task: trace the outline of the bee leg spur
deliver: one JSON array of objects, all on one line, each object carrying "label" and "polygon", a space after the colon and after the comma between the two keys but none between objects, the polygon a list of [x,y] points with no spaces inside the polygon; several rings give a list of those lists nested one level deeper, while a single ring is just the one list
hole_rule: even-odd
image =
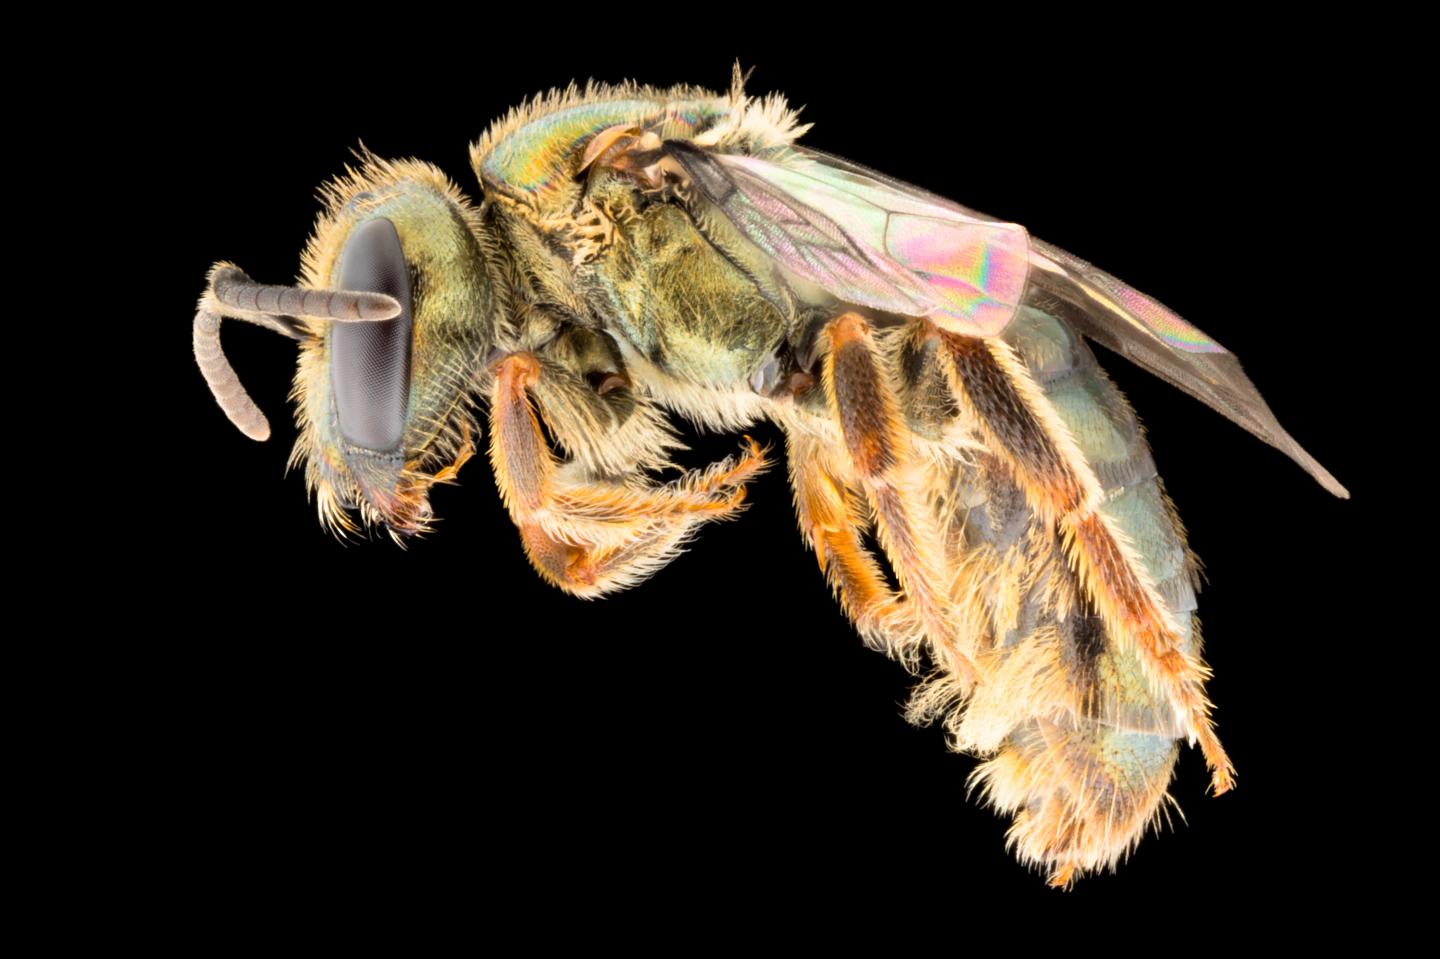
[{"label": "bee leg spur", "polygon": [[958,646],[960,636],[941,564],[943,540],[927,510],[914,507],[927,501],[893,388],[867,320],[857,313],[845,313],[831,320],[822,334],[826,339],[822,378],[833,416],[839,424],[853,473],[875,512],[877,538],[887,554],[915,616],[934,645],[936,660],[946,663],[966,690],[980,679],[972,658]]},{"label": "bee leg spur", "polygon": [[704,523],[738,516],[744,500],[744,483],[766,467],[764,451],[751,439],[740,458],[725,460],[664,485],[649,484],[637,473],[627,484],[616,483],[591,475],[580,462],[561,463],[550,449],[531,400],[531,389],[544,373],[540,361],[530,353],[512,353],[499,361],[490,394],[490,454],[497,484],[532,565],[546,581],[577,596],[593,598],[638,584],[675,558],[684,542]]}]

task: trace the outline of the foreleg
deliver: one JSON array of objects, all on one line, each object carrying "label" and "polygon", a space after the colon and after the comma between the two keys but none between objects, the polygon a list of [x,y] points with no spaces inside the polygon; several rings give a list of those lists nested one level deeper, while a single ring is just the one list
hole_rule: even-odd
[{"label": "foreleg", "polygon": [[766,466],[763,451],[751,440],[739,459],[729,459],[665,485],[648,485],[636,474],[626,484],[598,478],[581,463],[561,464],[549,447],[529,395],[542,373],[541,363],[530,353],[516,353],[501,359],[496,368],[490,399],[490,455],[497,484],[532,564],[546,581],[578,596],[593,598],[637,584],[671,561],[685,541],[703,523],[735,516],[744,498],[744,483]]}]

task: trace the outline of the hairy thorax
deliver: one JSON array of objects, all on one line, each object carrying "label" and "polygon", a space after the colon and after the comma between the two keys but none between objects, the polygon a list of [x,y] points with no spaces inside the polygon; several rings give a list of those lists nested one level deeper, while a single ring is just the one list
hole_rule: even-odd
[{"label": "hairy thorax", "polygon": [[531,287],[526,295],[574,310],[573,321],[606,332],[626,356],[639,359],[679,388],[727,390],[742,387],[787,339],[797,325],[796,308],[761,289],[743,264],[717,247],[678,204],[624,172],[597,165],[584,168],[584,149],[598,129],[631,122],[667,130],[671,135],[691,138],[727,122],[729,103],[719,98],[710,101],[621,99],[605,103],[535,104],[526,116],[511,122],[499,144],[478,144],[474,159],[496,216],[515,243],[517,273]]}]

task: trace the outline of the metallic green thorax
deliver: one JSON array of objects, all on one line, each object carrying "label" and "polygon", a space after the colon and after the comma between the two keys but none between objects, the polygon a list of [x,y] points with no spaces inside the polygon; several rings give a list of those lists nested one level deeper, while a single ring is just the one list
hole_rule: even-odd
[{"label": "metallic green thorax", "polygon": [[669,104],[660,99],[632,99],[628,98],[569,107],[535,119],[499,142],[477,168],[476,173],[484,185],[516,195],[525,194],[537,197],[560,185],[577,165],[578,153],[595,133],[608,127],[624,123],[640,123],[656,127],[661,137],[687,139],[729,112],[725,100],[696,100]]},{"label": "metallic green thorax", "polygon": [[[694,382],[719,385],[744,381],[787,334],[790,321],[761,295],[754,282],[707,242],[686,212],[671,204],[659,203],[626,212],[621,241],[575,272],[594,310],[608,320],[606,325],[667,372]],[[622,209],[634,196],[634,188],[608,173],[598,176],[590,195],[612,209]]]},{"label": "metallic green thorax", "polygon": [[[763,295],[754,276],[724,254],[683,208],[640,191],[632,178],[605,168],[577,172],[586,146],[598,131],[619,124],[635,124],[664,138],[689,139],[729,116],[730,101],[628,98],[566,107],[530,120],[498,141],[489,153],[475,155],[475,167],[489,197],[496,198],[497,231],[506,236],[526,268],[534,299],[574,309],[573,322],[604,329],[666,373],[697,385],[722,386],[743,382],[793,330],[795,316]],[[580,253],[587,243],[595,247],[593,256]]]}]

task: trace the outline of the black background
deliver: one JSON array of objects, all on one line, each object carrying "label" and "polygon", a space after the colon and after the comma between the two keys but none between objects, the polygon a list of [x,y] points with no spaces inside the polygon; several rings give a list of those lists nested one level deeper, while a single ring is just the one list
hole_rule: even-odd
[{"label": "black background", "polygon": [[[113,533],[147,546],[124,609],[158,623],[153,637],[116,645],[99,666],[124,676],[95,754],[119,758],[106,788],[138,812],[151,846],[114,827],[178,877],[224,885],[263,875],[262,911],[329,896],[451,913],[598,898],[632,906],[735,898],[751,904],[905,895],[919,917],[981,893],[1040,906],[1144,898],[1162,907],[1247,901],[1289,882],[1326,898],[1366,884],[1368,723],[1357,717],[1358,688],[1373,684],[1357,648],[1391,639],[1363,625],[1378,594],[1356,585],[1380,560],[1367,532],[1389,491],[1365,472],[1379,444],[1356,312],[1367,304],[1364,230],[1336,221],[1377,187],[1354,173],[1364,147],[1335,123],[1367,107],[1343,61],[1282,31],[1204,31],[1193,50],[1109,51],[1061,36],[1032,48],[1022,33],[968,42],[953,55],[924,46],[775,42],[571,38],[557,44],[466,23],[411,43],[357,32],[280,47],[261,36],[189,47],[158,64],[136,63],[137,107],[123,118],[146,168],[146,259],[156,298],[145,321],[145,361],[162,396],[153,412],[164,463],[146,482],[152,508]],[[491,120],[532,92],[588,77],[727,86],[735,57],[753,73],[750,92],[784,91],[814,125],[805,141],[1021,224],[1163,301],[1237,353],[1287,429],[1352,490],[1353,501],[1334,500],[1291,462],[1207,408],[1097,347],[1148,428],[1157,464],[1209,574],[1200,609],[1219,731],[1239,770],[1237,790],[1211,799],[1199,750],[1184,749],[1172,787],[1187,819],[1148,837],[1118,874],[1086,878],[1069,895],[1050,891],[1004,851],[1005,820],[965,796],[972,759],[947,752],[941,731],[908,727],[899,713],[912,680],[851,631],[799,537],[781,461],[753,487],[741,520],[707,528],[687,554],[638,589],[592,603],[547,588],[528,565],[481,456],[434,496],[440,531],[403,552],[385,539],[345,547],[321,531],[298,472],[282,475],[294,434],[287,402],[294,347],[264,329],[226,325],[226,352],[275,429],[264,446],[241,437],[214,404],[191,358],[189,322],[209,264],[231,258],[262,282],[291,282],[317,209],[314,188],[341,169],[359,140],[381,155],[432,160],[478,201],[466,149]],[[694,465],[732,452],[736,437],[694,436]],[[755,434],[780,448],[779,431],[761,424]]]}]

